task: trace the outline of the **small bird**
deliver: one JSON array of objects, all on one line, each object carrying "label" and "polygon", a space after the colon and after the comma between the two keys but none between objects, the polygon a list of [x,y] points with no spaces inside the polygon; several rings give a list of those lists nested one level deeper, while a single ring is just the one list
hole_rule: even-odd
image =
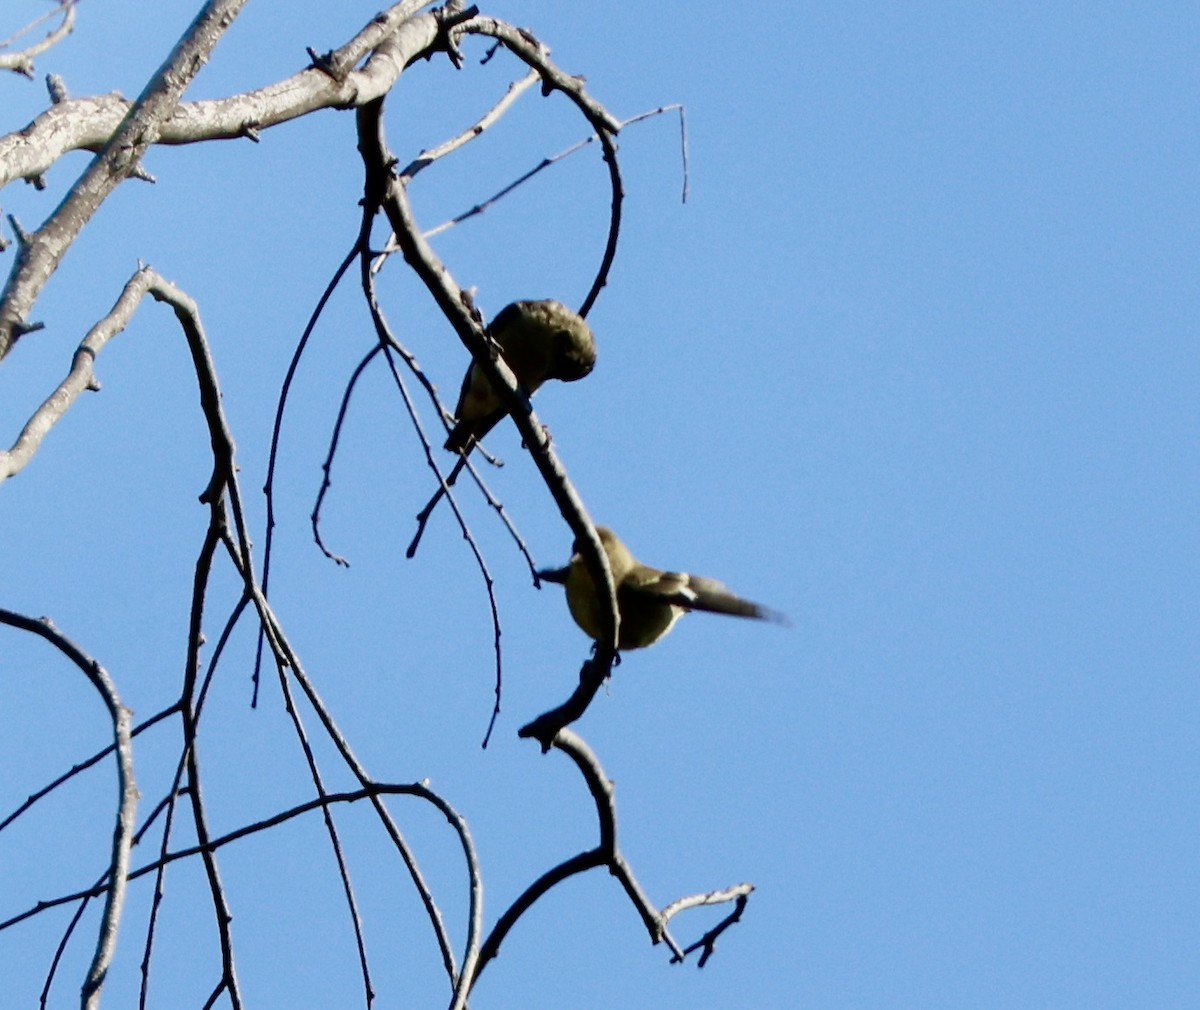
[{"label": "small bird", "polygon": [[[660,571],[637,562],[626,547],[611,530],[605,527],[595,527],[606,554],[616,587],[620,624],[618,636],[618,650],[647,647],[660,640],[686,611],[701,611],[787,623],[783,615],[734,595],[722,584],[713,580],[683,573]],[[600,637],[604,611],[608,604],[598,592],[581,556],[576,542],[574,554],[565,568],[538,571],[539,577],[553,583],[564,585],[569,609],[577,625],[594,640]]]},{"label": "small bird", "polygon": [[[529,397],[547,380],[575,381],[589,375],[597,361],[594,334],[580,316],[556,300],[515,301],[500,311],[487,328],[524,393]],[[455,413],[456,423],[445,444],[445,448],[464,455],[506,415],[506,409],[482,369],[473,361],[465,375]]]}]

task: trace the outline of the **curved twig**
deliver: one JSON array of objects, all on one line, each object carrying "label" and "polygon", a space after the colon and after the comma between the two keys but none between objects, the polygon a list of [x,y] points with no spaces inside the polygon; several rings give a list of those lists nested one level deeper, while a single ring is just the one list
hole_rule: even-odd
[{"label": "curved twig", "polygon": [[[284,415],[293,382],[302,357],[319,319],[338,285],[358,255],[362,244],[369,235],[369,222],[365,215],[356,240],[331,277],[308,320],[291,358],[277,398],[266,475],[263,488],[266,505],[266,518],[261,585],[264,597],[269,591],[275,525],[274,484]],[[253,676],[252,707],[256,707],[261,678],[265,625],[260,625]]]},{"label": "curved twig", "polygon": [[126,891],[138,793],[134,778],[130,711],[123,706],[113,680],[102,666],[58,630],[48,618],[38,620],[0,608],[0,622],[33,634],[45,640],[83,671],[104,702],[113,724],[114,745],[117,757],[118,805],[108,875],[109,883],[102,889],[106,896],[96,949],[82,989],[84,1008],[98,1007],[100,991],[115,951]]},{"label": "curved twig", "polygon": [[[125,880],[132,882],[176,862],[215,852],[232,843],[278,826],[304,814],[326,807],[357,802],[364,799],[375,800],[388,795],[410,795],[428,801],[445,815],[458,834],[467,862],[477,870],[479,865],[476,850],[465,820],[441,797],[423,783],[398,783],[374,782],[358,789],[334,793],[308,800],[213,838],[206,842],[171,851],[144,865],[127,871]],[[105,893],[108,885],[102,883],[75,892],[38,902],[36,906],[0,922],[0,932],[28,920],[50,909],[87,898],[95,898]]]},{"label": "curved twig", "polygon": [[495,38],[540,75],[544,96],[556,90],[565,94],[577,107],[592,126],[601,143],[604,160],[609,170],[612,197],[609,232],[603,256],[594,281],[579,310],[581,316],[586,317],[605,284],[615,256],[620,229],[621,211],[624,195],[614,138],[621,125],[602,105],[587,94],[582,78],[567,75],[549,60],[549,49],[527,32],[491,17],[475,17],[456,29],[464,33],[480,34]]},{"label": "curved twig", "polygon": [[326,495],[332,485],[332,466],[351,398],[359,380],[372,360],[381,352],[383,346],[376,344],[363,358],[352,372],[341,400],[331,435],[328,451],[321,467],[322,479],[310,517],[314,540],[324,555],[341,567],[349,567],[350,563],[346,558],[331,551],[325,543],[320,531],[320,513]]},{"label": "curved twig", "polygon": [[41,40],[19,51],[10,53],[0,53],[0,70],[10,70],[32,79],[34,72],[33,58],[40,55],[59,43],[73,31],[76,15],[77,0],[58,0],[57,10],[48,11],[20,29],[7,39],[0,41],[0,48],[5,48],[46,20],[53,18],[60,10],[63,16],[61,21]]}]

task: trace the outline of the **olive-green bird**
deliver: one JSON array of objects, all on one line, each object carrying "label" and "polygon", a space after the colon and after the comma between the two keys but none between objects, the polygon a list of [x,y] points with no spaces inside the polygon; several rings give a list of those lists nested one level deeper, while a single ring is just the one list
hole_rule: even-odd
[{"label": "olive-green bird", "polygon": [[[597,532],[606,554],[616,587],[620,623],[617,649],[625,650],[649,646],[660,640],[686,611],[700,611],[787,623],[782,615],[732,594],[723,584],[713,580],[683,573],[661,571],[639,563],[612,531],[604,527],[596,527]],[[607,602],[597,591],[576,544],[575,551],[566,567],[538,572],[545,581],[564,585],[569,609],[577,625],[595,641],[600,637]]]},{"label": "olive-green bird", "polygon": [[[546,380],[575,381],[589,375],[597,361],[594,334],[580,316],[559,302],[551,300],[514,302],[500,311],[487,328],[488,335],[496,342],[506,362],[526,396],[531,396]],[[455,413],[456,423],[445,444],[447,450],[465,454],[493,428],[507,413],[501,399],[480,367],[473,361],[465,376]]]}]

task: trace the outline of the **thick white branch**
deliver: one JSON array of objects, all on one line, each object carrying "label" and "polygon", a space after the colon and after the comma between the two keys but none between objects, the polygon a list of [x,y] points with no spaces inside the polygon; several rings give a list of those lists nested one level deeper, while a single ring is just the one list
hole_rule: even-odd
[{"label": "thick white branch", "polygon": [[[44,226],[23,241],[0,302],[0,359],[7,355],[14,341],[31,328],[28,317],[41,291],[68,248],[102,202],[120,181],[138,172],[143,152],[170,132],[181,142],[198,139],[193,116],[207,117],[221,128],[220,136],[252,135],[254,130],[302,114],[315,93],[328,99],[313,106],[334,105],[349,107],[387,92],[407,64],[432,46],[441,28],[433,14],[407,20],[411,12],[423,6],[422,0],[405,0],[374,20],[354,41],[321,61],[323,69],[313,69],[257,93],[216,102],[198,103],[181,113],[179,99],[184,88],[205,61],[215,43],[246,0],[210,0],[191,28],[104,144],[99,154]],[[72,103],[62,101],[45,115],[51,116],[49,134],[68,140],[73,117],[54,118],[58,110],[69,109]],[[369,43],[381,38],[363,71],[342,73],[341,67],[353,64]],[[29,142],[30,129],[36,134],[36,122],[25,133],[23,147],[27,154],[41,145]],[[25,164],[21,174],[39,174],[35,165]]]},{"label": "thick white branch", "polygon": [[[411,13],[423,5],[422,0],[406,0],[370,24],[330,59],[338,64],[348,60],[389,28],[394,33],[361,70],[351,70],[340,81],[321,68],[309,67],[291,77],[256,90],[220,99],[182,103],[160,124],[156,144],[181,145],[213,140],[241,138],[321,109],[356,107],[389,91],[407,64],[427,51],[436,39],[439,25],[431,13],[414,18]],[[18,179],[33,179],[45,173],[62,155],[75,150],[97,151],[109,141],[134,103],[115,93],[104,96],[67,100],[47,109],[22,130],[0,137],[0,188]]]}]

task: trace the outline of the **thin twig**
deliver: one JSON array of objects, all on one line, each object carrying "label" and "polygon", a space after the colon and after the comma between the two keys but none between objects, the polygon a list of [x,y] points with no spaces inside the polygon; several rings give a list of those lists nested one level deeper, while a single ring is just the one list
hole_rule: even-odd
[{"label": "thin twig", "polygon": [[[556,154],[549,156],[484,200],[440,225],[424,232],[424,237],[429,240],[482,213],[541,172],[599,141],[601,135],[593,133]],[[689,189],[689,175],[684,106],[676,103],[645,112],[620,122],[621,130],[669,111],[678,111],[680,120],[682,163],[682,201],[686,202]],[[384,252],[396,250],[393,237]]]},{"label": "thin twig", "polygon": [[[221,658],[235,628],[249,601],[249,595],[245,592],[229,614],[218,638],[201,685],[195,699],[195,719],[198,724]],[[142,978],[139,989],[139,1010],[145,1010],[148,1000],[150,963],[159,913],[165,892],[165,866],[157,872],[148,921],[141,965]],[[160,845],[160,854],[165,855],[169,847],[178,801],[188,790],[180,786],[185,772],[187,747],[178,759],[170,789],[160,804],[166,813]],[[205,536],[205,549],[211,557],[217,542],[210,536]],[[181,708],[182,700],[175,707]],[[149,828],[149,820],[143,831]]]},{"label": "thin twig", "polygon": [[587,93],[582,78],[566,74],[550,61],[548,49],[527,31],[490,17],[475,17],[461,26],[463,33],[477,33],[495,38],[540,75],[543,95],[559,90],[572,101],[592,126],[601,143],[604,160],[609,170],[611,193],[610,225],[604,252],[594,281],[579,310],[579,314],[585,318],[606,283],[615,255],[620,230],[621,212],[624,195],[614,138],[620,128],[619,122],[598,102]]},{"label": "thin twig", "polygon": [[399,173],[404,177],[410,179],[435,162],[462,148],[481,135],[498,121],[508,110],[539,78],[537,71],[531,69],[524,77],[509,84],[504,95],[492,108],[473,124],[456,136],[431,149],[423,152]]},{"label": "thin twig", "polygon": [[[364,227],[369,232],[369,225],[360,224],[360,230],[354,243],[332,275],[308,320],[291,358],[278,394],[269,452],[267,471],[263,491],[266,502],[266,519],[261,586],[265,597],[269,592],[275,525],[275,506],[274,487],[284,415],[293,381],[308,343],[325,308],[341,280],[357,257],[364,238]],[[264,643],[265,625],[260,625],[253,676],[252,708],[257,706]]]},{"label": "thin twig", "polygon": [[[80,901],[79,906],[64,931],[51,962],[40,998],[40,1005],[45,1007],[58,969],[71,937],[82,918],[91,899],[90,895]],[[137,846],[148,830],[167,805],[167,800],[162,800],[153,810],[143,826],[133,834],[132,846]],[[105,887],[110,877],[110,869],[106,869],[100,876],[95,887]]]},{"label": "thin twig", "polygon": [[99,663],[59,631],[48,618],[35,619],[0,608],[0,622],[33,634],[45,640],[83,671],[89,681],[101,696],[113,725],[114,745],[117,757],[118,804],[109,867],[109,878],[96,948],[82,990],[82,1003],[85,1008],[98,1007],[100,990],[114,954],[125,898],[137,803],[139,796],[134,778],[131,725],[131,713],[123,705],[111,677]]},{"label": "thin twig", "polygon": [[[94,766],[115,751],[116,745],[110,744],[52,780],[45,786],[31,794],[11,813],[0,822],[0,832],[6,828],[34,805],[78,774]],[[134,727],[131,732],[131,737],[135,738],[164,719],[178,712],[178,703],[174,703],[163,710]]]},{"label": "thin twig", "polygon": [[[323,821],[337,864],[340,879],[355,938],[361,976],[364,986],[366,1007],[370,1007],[374,997],[374,991],[366,949],[366,944],[361,917],[348,866],[331,808],[327,803],[322,808]],[[296,736],[302,750],[318,799],[325,799],[328,794],[298,709],[293,700],[285,671],[280,669],[279,678],[286,709],[291,719]]]},{"label": "thin twig", "polygon": [[20,51],[0,54],[0,70],[10,70],[32,79],[34,72],[33,58],[42,54],[63,40],[73,31],[76,15],[75,11],[77,0],[58,0],[56,9],[46,12],[21,28],[8,38],[0,41],[0,49],[5,49],[30,32],[40,24],[61,12],[63,16],[62,21],[41,40]]},{"label": "thin twig", "polygon": [[[411,179],[435,162],[464,147],[498,122],[504,114],[539,78],[538,71],[531,69],[526,76],[509,84],[504,95],[492,108],[469,127],[454,137],[431,149],[424,151],[400,172],[404,179]],[[372,264],[372,272],[378,273],[391,253],[400,250],[393,235],[388,240],[384,248]]]},{"label": "thin twig", "polygon": [[679,961],[693,951],[699,949],[704,950],[697,962],[697,968],[703,968],[714,952],[717,938],[727,929],[739,921],[748,903],[749,895],[755,888],[750,884],[742,884],[721,891],[680,899],[663,909],[663,919],[667,920],[678,911],[689,908],[735,901],[735,909],[694,943],[684,948],[681,956],[672,960]]},{"label": "thin twig", "polygon": [[[127,871],[126,880],[132,882],[174,863],[217,851],[235,842],[271,829],[322,807],[373,800],[389,795],[409,795],[428,801],[444,813],[454,809],[424,783],[401,783],[374,782],[355,790],[343,791],[304,801],[210,839],[206,843],[193,845],[169,852],[144,865]],[[0,932],[54,908],[87,898],[95,898],[105,893],[108,884],[100,883],[84,889],[38,902],[34,907],[0,922]],[[469,852],[468,861],[478,865],[474,844],[463,820],[457,816],[447,819],[456,827],[465,856]]]},{"label": "thin twig", "polygon": [[325,556],[340,566],[349,568],[350,562],[345,557],[333,553],[326,545],[320,531],[320,512],[325,497],[332,484],[332,466],[351,398],[359,380],[370,363],[382,348],[377,344],[366,354],[353,371],[342,396],[334,426],[331,434],[329,447],[322,468],[322,481],[316,497],[310,519],[315,542]]}]

